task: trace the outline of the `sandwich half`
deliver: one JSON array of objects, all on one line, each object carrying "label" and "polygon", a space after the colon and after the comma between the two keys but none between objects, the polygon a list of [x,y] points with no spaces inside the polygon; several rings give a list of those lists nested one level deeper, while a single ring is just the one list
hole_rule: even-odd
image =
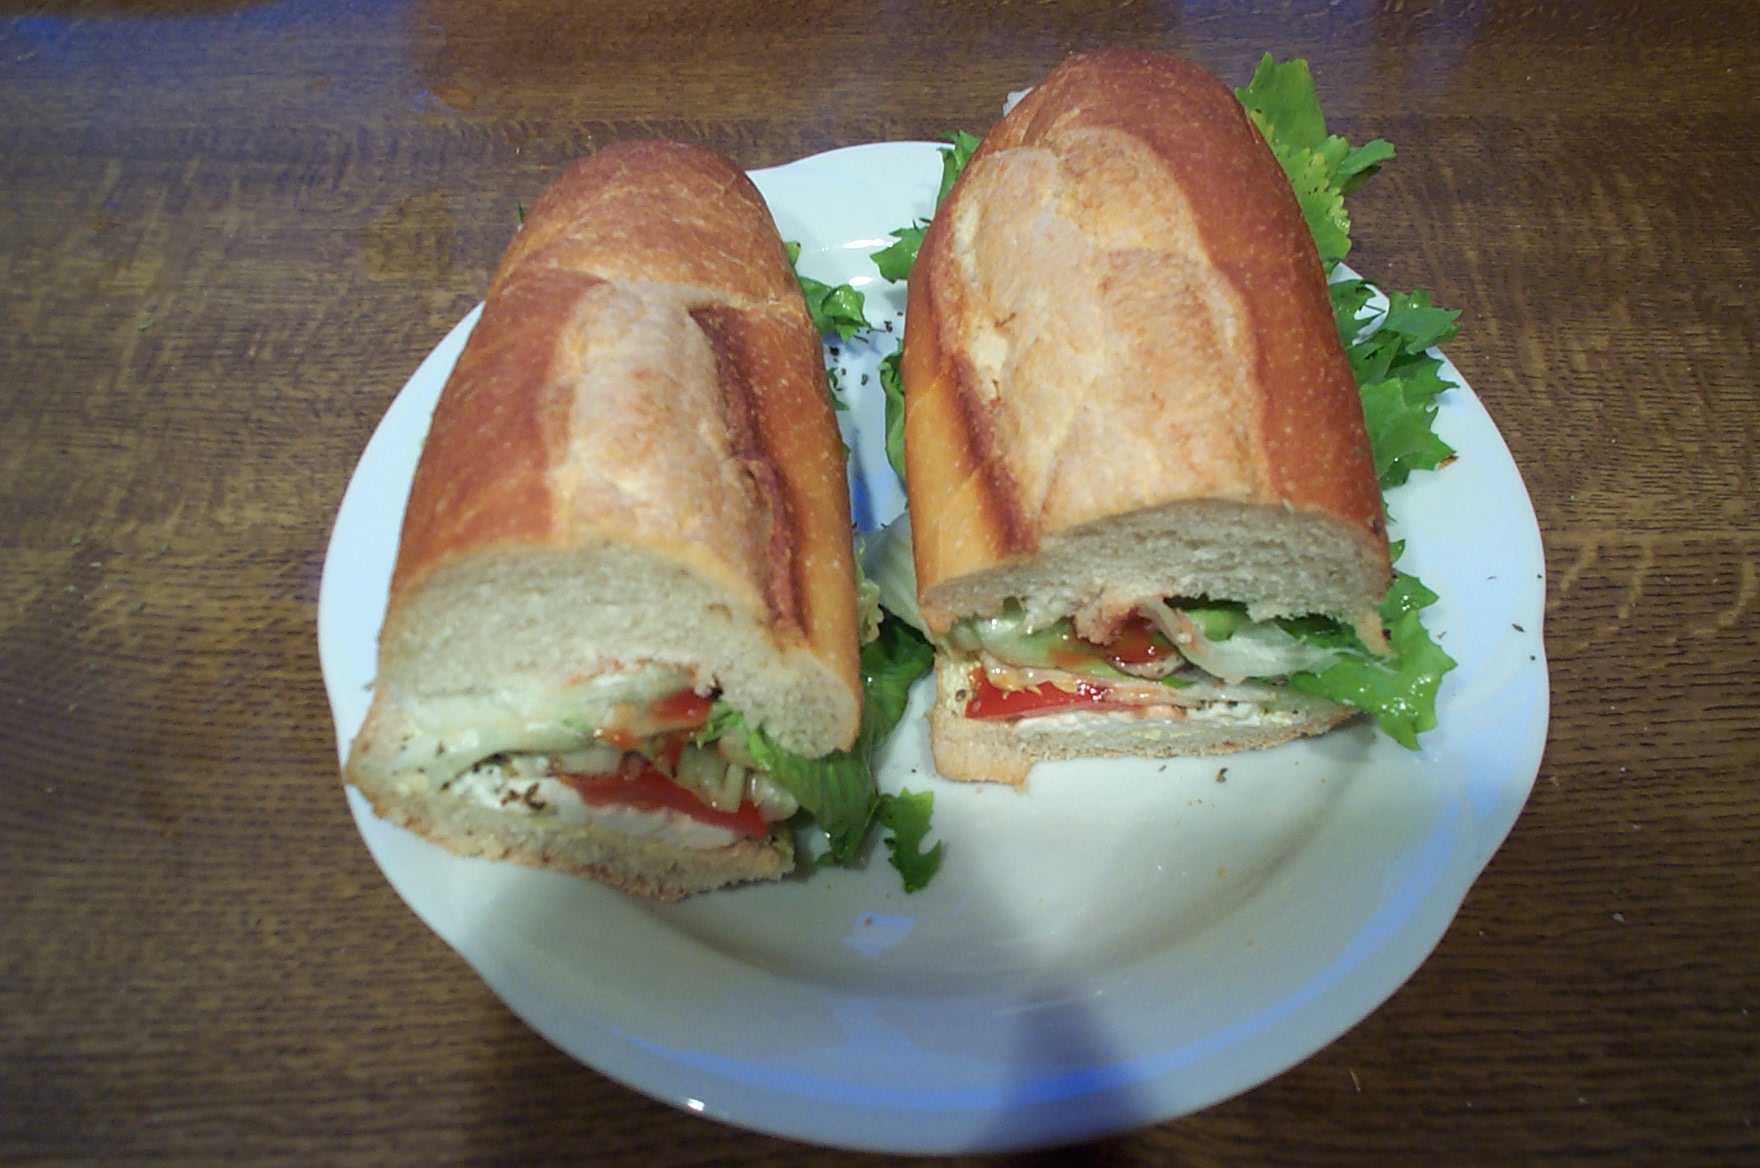
[{"label": "sandwich half", "polygon": [[1288,178],[1237,100],[1219,80],[1191,63],[1152,52],[1105,51],[1074,57],[1033,90],[986,136],[927,230],[910,281],[903,354],[906,474],[920,610],[939,655],[931,734],[936,765],[948,778],[1021,784],[1035,761],[1079,756],[1204,754],[1258,748],[1331,729],[1358,711],[1290,684],[1289,678],[1325,668],[1337,651],[1386,653],[1378,610],[1392,579],[1382,500],[1355,380],[1337,331],[1321,262]]},{"label": "sandwich half", "polygon": [[383,817],[463,854],[509,859],[592,877],[633,893],[669,899],[747,881],[777,879],[793,867],[793,838],[782,822],[813,797],[774,775],[775,760],[819,759],[853,745],[861,722],[856,591],[844,455],[826,388],[820,343],[764,199],[735,164],[703,148],[653,140],[609,147],[571,168],[540,198],[499,265],[479,322],[441,394],[410,493],[381,637],[375,695],[345,772]]}]

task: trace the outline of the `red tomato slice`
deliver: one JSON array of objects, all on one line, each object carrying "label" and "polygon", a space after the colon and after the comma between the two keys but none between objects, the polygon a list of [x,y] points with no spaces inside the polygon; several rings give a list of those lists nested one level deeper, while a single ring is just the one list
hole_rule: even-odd
[{"label": "red tomato slice", "polygon": [[623,727],[609,726],[598,729],[595,733],[595,737],[610,746],[622,751],[633,751],[640,747],[644,740],[644,736],[632,730]]},{"label": "red tomato slice", "polygon": [[1116,665],[1143,665],[1165,660],[1176,652],[1172,643],[1151,621],[1136,615],[1124,625],[1115,639],[1104,647],[1107,656]]},{"label": "red tomato slice", "polygon": [[656,700],[637,714],[623,713],[621,723],[602,726],[594,733],[599,740],[620,750],[627,751],[642,749],[644,742],[655,735],[671,731],[695,729],[706,723],[712,710],[712,699],[688,689]]},{"label": "red tomato slice", "polygon": [[654,702],[648,710],[648,716],[659,726],[670,729],[694,728],[708,721],[713,703],[710,697],[698,694],[692,690],[686,690]]},{"label": "red tomato slice", "polygon": [[617,772],[598,774],[564,774],[556,776],[573,788],[591,806],[623,805],[649,811],[672,809],[699,821],[731,830],[742,835],[761,838],[768,835],[770,825],[753,803],[743,801],[736,812],[718,811],[673,782],[638,755],[626,755]]},{"label": "red tomato slice", "polygon": [[1130,704],[1110,699],[1108,687],[1085,679],[1074,679],[1074,693],[1049,684],[1011,691],[1005,691],[993,685],[981,667],[974,670],[971,677],[972,695],[966,706],[965,716],[977,720],[995,720],[1019,717],[1036,713],[1057,712],[1075,709],[1098,710],[1131,708]]}]

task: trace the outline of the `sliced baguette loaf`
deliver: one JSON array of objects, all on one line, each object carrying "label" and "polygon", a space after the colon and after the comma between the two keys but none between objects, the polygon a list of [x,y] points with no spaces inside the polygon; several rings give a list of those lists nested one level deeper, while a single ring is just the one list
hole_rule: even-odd
[{"label": "sliced baguette loaf", "polygon": [[497,817],[464,806],[446,784],[489,752],[565,749],[564,724],[615,716],[671,687],[716,693],[788,749],[811,757],[851,745],[861,722],[853,553],[843,451],[825,388],[820,344],[773,222],[757,188],[729,161],[703,149],[665,141],[615,145],[574,166],[543,195],[505,254],[477,326],[442,392],[411,490],[381,640],[375,699],[346,771],[380,813],[464,853],[506,856],[597,876],[636,891],[672,896],[736,881],[776,876],[787,867],[789,840],[779,828],[770,841],[744,841],[711,854],[550,816]]},{"label": "sliced baguette loaf", "polygon": [[[1173,597],[1244,603],[1253,619],[1318,613],[1350,624],[1371,648],[1385,644],[1376,610],[1392,581],[1383,507],[1354,376],[1337,332],[1322,267],[1299,206],[1278,161],[1227,87],[1199,67],[1159,53],[1113,50],[1075,56],[1034,89],[987,135],[929,226],[911,276],[903,356],[906,473],[921,613],[932,635],[1018,605],[1030,629],[1071,617],[1080,636],[1105,643],[1142,602]],[[959,694],[971,665],[942,658],[932,734],[939,769],[950,777],[1020,782],[1033,760],[1095,754],[1179,755],[1245,749],[1326,730],[1355,713],[1345,705],[1295,697],[1249,708],[1220,699],[1212,712],[1180,706],[1162,714],[1064,714],[980,725],[964,716]]]},{"label": "sliced baguette loaf", "polygon": [[1146,595],[1201,595],[1247,602],[1254,616],[1323,613],[1375,631],[1374,612],[1390,581],[1383,511],[1354,378],[1338,337],[1319,260],[1287,178],[1233,95],[1202,68],[1162,54],[1117,50],[1076,56],[1033,90],[986,137],[927,232],[910,284],[904,353],[907,476],[923,615],[933,630],[1018,598],[1036,625],[1074,612],[1099,622]]}]

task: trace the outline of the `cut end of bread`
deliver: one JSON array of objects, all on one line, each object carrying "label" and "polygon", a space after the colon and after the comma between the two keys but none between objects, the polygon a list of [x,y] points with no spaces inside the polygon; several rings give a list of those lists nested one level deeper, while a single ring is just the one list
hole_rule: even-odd
[{"label": "cut end of bread", "polygon": [[797,635],[790,637],[759,622],[759,602],[713,578],[706,569],[665,552],[613,540],[567,548],[525,548],[498,555],[465,557],[437,569],[395,609],[382,635],[379,681],[422,722],[423,707],[480,697],[519,710],[526,700],[547,700],[584,680],[640,667],[678,670],[699,693],[714,691],[788,750],[813,758],[852,744],[860,725],[859,695]]},{"label": "cut end of bread", "polygon": [[638,895],[667,900],[747,882],[779,879],[793,869],[793,839],[779,826],[764,840],[694,827],[660,812],[629,815],[555,814],[556,808],[473,796],[458,776],[483,759],[509,752],[551,753],[579,747],[583,727],[618,721],[620,708],[638,709],[681,688],[714,691],[785,746],[801,754],[822,755],[853,738],[861,713],[849,688],[809,648],[772,635],[733,594],[692,565],[627,543],[470,556],[439,567],[403,596],[381,639],[381,673],[373,705],[351,751],[345,775],[371,801],[377,815],[462,855],[507,860],[591,878]]},{"label": "cut end of bread", "polygon": [[1080,630],[1103,626],[1147,600],[1175,597],[1246,603],[1252,619],[1319,614],[1357,626],[1371,620],[1391,581],[1386,544],[1331,516],[1245,503],[1194,499],[1084,525],[1046,538],[1038,553],[934,584],[922,597],[923,616],[937,633],[966,617],[995,615],[1012,599],[1021,605],[1030,627],[1039,628],[1073,615]]}]

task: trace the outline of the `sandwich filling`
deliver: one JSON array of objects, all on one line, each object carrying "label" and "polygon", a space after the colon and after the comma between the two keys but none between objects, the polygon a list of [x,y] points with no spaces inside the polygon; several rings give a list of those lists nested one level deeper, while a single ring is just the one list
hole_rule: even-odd
[{"label": "sandwich filling", "polygon": [[775,782],[746,748],[744,735],[715,733],[717,702],[712,694],[699,693],[681,671],[647,667],[587,679],[559,694],[509,696],[497,702],[473,695],[434,700],[421,707],[399,745],[397,768],[403,781],[510,814],[547,817],[609,829],[633,836],[659,836],[693,850],[723,847],[741,837],[763,838],[800,808],[795,796]]},{"label": "sandwich filling", "polygon": [[1000,615],[962,620],[951,628],[940,647],[971,665],[964,715],[975,720],[1006,721],[1063,714],[1123,712],[1180,719],[1225,708],[1234,716],[1248,716],[1290,697],[1291,676],[1322,673],[1346,656],[1369,655],[1351,628],[1323,616],[1252,621],[1244,605],[1177,598],[1142,602],[1100,640],[1082,637],[1069,617],[1037,630],[1029,628],[1018,604],[1011,602]]},{"label": "sandwich filling", "polygon": [[796,798],[770,780],[736,736],[699,742],[713,707],[713,699],[689,689],[661,698],[622,723],[586,728],[580,746],[552,753],[503,752],[484,759],[449,782],[445,790],[516,813],[554,814],[566,821],[591,821],[629,835],[665,834],[684,847],[723,847],[738,836],[764,838],[774,823],[789,818],[800,808]]}]

